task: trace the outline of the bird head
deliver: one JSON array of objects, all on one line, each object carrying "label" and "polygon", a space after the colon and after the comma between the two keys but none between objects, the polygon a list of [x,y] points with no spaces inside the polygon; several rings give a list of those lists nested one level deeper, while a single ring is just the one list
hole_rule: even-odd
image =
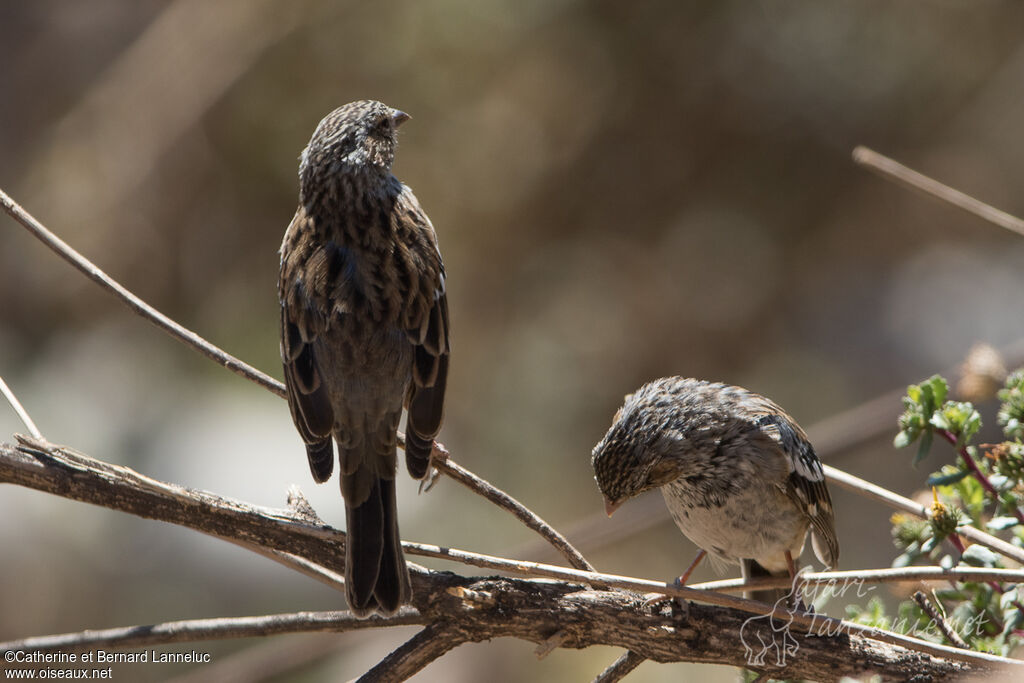
[{"label": "bird head", "polygon": [[346,104],[336,109],[320,121],[309,143],[300,156],[300,181],[302,192],[334,177],[365,174],[389,174],[397,145],[397,128],[411,117],[407,114],[377,101],[363,100]]},{"label": "bird head", "polygon": [[661,429],[649,424],[648,414],[633,400],[634,396],[627,396],[625,405],[618,411],[608,432],[592,451],[592,465],[596,482],[604,498],[606,513],[610,516],[627,500],[647,491],[664,485],[680,476],[678,462],[661,448]]}]

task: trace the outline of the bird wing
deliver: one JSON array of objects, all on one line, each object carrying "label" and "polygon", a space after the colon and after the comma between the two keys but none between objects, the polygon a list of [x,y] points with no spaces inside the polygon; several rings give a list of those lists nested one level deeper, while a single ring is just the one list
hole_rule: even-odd
[{"label": "bird wing", "polygon": [[406,332],[414,347],[413,371],[406,402],[408,412],[406,458],[408,471],[415,478],[426,476],[434,436],[438,434],[443,418],[443,409],[450,351],[449,336],[449,320],[445,284],[445,272],[433,227],[412,192],[404,186],[396,201],[395,213],[411,231],[404,242],[412,247],[400,256],[404,259],[418,259],[417,267],[406,269],[420,274],[416,289],[424,303],[417,316],[406,321]]},{"label": "bird wing", "polygon": [[333,467],[333,453],[330,440],[334,417],[326,386],[321,377],[313,344],[323,330],[323,320],[309,304],[307,287],[301,254],[304,238],[312,231],[311,218],[301,206],[287,229],[281,252],[281,271],[279,283],[279,296],[281,307],[281,343],[280,347],[289,406],[293,420],[306,446],[311,470],[316,481],[322,483],[330,477]]},{"label": "bird wing", "polygon": [[788,463],[790,472],[784,486],[785,493],[809,518],[812,531],[812,542],[817,558],[829,567],[836,567],[838,559],[839,549],[834,526],[834,514],[831,498],[825,482],[825,475],[820,461],[807,437],[800,427],[779,408],[773,404],[774,410],[762,415],[755,421],[759,428],[779,446]]}]

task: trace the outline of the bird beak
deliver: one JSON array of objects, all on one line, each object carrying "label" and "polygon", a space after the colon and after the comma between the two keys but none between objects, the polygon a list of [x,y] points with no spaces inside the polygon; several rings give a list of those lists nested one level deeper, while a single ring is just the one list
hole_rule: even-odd
[{"label": "bird beak", "polygon": [[613,513],[620,507],[623,501],[612,501],[605,498],[605,507],[606,513],[608,517],[612,517]]},{"label": "bird beak", "polygon": [[393,124],[396,128],[411,118],[411,116],[404,112],[399,110],[393,110],[391,117]]}]

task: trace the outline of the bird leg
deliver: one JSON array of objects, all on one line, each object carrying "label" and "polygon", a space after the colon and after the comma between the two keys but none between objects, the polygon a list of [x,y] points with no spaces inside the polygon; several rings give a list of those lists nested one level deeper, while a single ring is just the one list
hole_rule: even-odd
[{"label": "bird leg", "polygon": [[[685,585],[692,573],[704,558],[707,554],[705,550],[700,549],[695,558],[690,565],[682,575],[676,579],[675,584],[680,587]],[[792,563],[791,565],[791,572],[792,570]],[[787,553],[787,559],[788,557],[788,551]]]},{"label": "bird leg", "polygon": [[802,582],[797,583],[798,574],[796,568],[796,564],[789,550],[785,550],[785,556],[790,577],[792,589],[789,598],[789,606],[793,609],[802,612],[814,614],[813,606],[809,606],[804,602],[802,594]]},{"label": "bird leg", "polygon": [[[705,550],[700,549],[695,558],[683,574],[675,579],[674,584],[677,587],[684,587],[692,573],[704,558],[707,554]],[[655,593],[647,596],[644,605],[649,606],[666,601],[673,602],[673,596]]]}]

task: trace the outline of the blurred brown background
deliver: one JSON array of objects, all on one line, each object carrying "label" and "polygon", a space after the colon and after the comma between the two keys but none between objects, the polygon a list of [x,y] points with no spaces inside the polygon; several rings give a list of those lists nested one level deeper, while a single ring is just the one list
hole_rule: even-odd
[{"label": "blurred brown background", "polygon": [[[409,112],[394,172],[413,188],[437,228],[448,271],[454,350],[444,440],[458,461],[506,490],[570,535],[602,571],[665,579],[678,574],[694,554],[657,499],[635,502],[606,521],[588,457],[625,394],[655,376],[683,374],[741,384],[777,399],[823,443],[827,461],[909,494],[950,455],[940,447],[918,472],[890,444],[895,427],[851,450],[819,421],[958,362],[976,340],[1004,346],[1024,336],[1024,239],[876,178],[850,162],[854,145],[868,145],[1012,213],[1024,215],[1024,5],[1014,0],[890,2],[414,2],[138,1],[0,1],[0,186],[100,267],[173,318],[277,377],[277,247],[297,202],[297,157],[322,115],[350,99],[375,98]],[[0,371],[49,438],[155,477],[270,506],[283,505],[288,484],[299,483],[322,517],[341,526],[344,512],[335,484],[314,487],[284,402],[194,354],[130,313],[4,217],[0,221]],[[7,486],[0,493],[0,639],[178,619],[343,608],[343,596],[235,547],[191,532]],[[198,644],[214,665],[128,666],[114,674],[126,680],[232,680],[260,680],[290,658],[312,662],[272,680],[344,680],[358,675],[413,631]],[[422,497],[406,477],[399,494],[404,538],[492,553],[554,559],[513,519],[447,480]],[[464,646],[426,669],[417,681],[588,680],[617,656],[614,650],[557,651],[540,663],[525,642]],[[885,510],[835,491],[843,569],[885,566],[893,559]],[[690,669],[646,663],[628,680],[675,681]],[[0,408],[0,434],[25,430],[9,410]],[[880,415],[894,426],[900,404],[892,399]],[[728,670],[703,668],[700,673],[731,681]],[[707,565],[697,578],[719,576]]]}]

